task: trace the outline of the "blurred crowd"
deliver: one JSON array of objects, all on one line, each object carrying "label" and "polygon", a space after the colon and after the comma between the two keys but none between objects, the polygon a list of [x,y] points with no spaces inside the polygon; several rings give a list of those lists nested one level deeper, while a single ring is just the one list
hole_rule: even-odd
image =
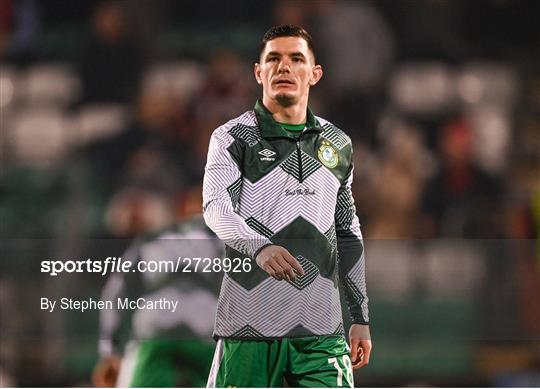
[{"label": "blurred crowd", "polygon": [[[78,256],[93,238],[131,238],[201,212],[201,188],[209,136],[219,125],[251,108],[260,92],[253,78],[252,64],[257,61],[260,36],[273,24],[290,23],[302,25],[313,34],[317,59],[325,71],[322,82],[312,90],[310,105],[315,112],[346,131],[353,138],[355,157],[354,198],[367,243],[368,285],[372,299],[400,303],[421,297],[466,300],[473,296],[480,318],[474,326],[484,341],[477,355],[488,355],[474,366],[483,378],[473,381],[455,379],[454,383],[518,384],[540,368],[540,244],[540,30],[537,18],[540,13],[540,2],[520,0],[441,1],[437,0],[381,1],[235,1],[232,5],[209,1],[66,1],[0,0],[0,110],[1,117],[0,230],[8,258],[2,260],[2,294],[9,297],[21,264],[7,264],[12,261],[35,262],[52,255]],[[494,344],[519,356],[513,370],[527,372],[521,376],[500,375],[502,363],[488,351]],[[9,240],[46,238],[50,243],[15,259]],[[18,316],[7,301],[0,301],[0,313]],[[10,350],[0,353],[0,367],[14,364],[3,360],[18,353]],[[500,345],[511,334],[526,343]],[[371,383],[395,384],[373,376]]]}]

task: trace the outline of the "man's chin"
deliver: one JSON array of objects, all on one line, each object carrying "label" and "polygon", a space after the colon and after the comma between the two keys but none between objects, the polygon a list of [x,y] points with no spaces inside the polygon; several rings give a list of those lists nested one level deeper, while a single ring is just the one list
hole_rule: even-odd
[{"label": "man's chin", "polygon": [[296,99],[294,96],[287,94],[277,94],[275,98],[278,103],[279,104],[284,107],[292,106],[292,105],[296,103]]}]

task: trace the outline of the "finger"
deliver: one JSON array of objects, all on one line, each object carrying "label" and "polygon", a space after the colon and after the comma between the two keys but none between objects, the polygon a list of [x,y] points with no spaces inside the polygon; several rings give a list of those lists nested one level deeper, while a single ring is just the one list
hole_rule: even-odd
[{"label": "finger", "polygon": [[268,272],[272,277],[279,281],[283,280],[284,275],[284,271],[274,258],[272,260],[267,261],[267,266],[271,269],[272,273]]},{"label": "finger", "polygon": [[287,279],[286,271],[276,262],[276,264],[274,265],[276,269],[276,274],[275,278],[280,281],[284,279]]},{"label": "finger", "polygon": [[372,345],[370,340],[360,340],[359,343],[358,349],[359,357],[359,361],[353,365],[353,369],[358,369],[363,367],[369,364],[371,351],[372,349]]},{"label": "finger", "polygon": [[286,261],[293,267],[293,269],[297,271],[300,276],[304,275],[304,271],[302,267],[296,258],[292,256],[289,252],[285,252],[283,256]]},{"label": "finger", "polygon": [[357,357],[355,361],[352,361],[352,365],[353,369],[358,369],[362,367],[366,364],[364,356],[363,350],[360,346],[357,350]]},{"label": "finger", "polygon": [[294,269],[292,267],[288,267],[290,268],[286,269],[286,275],[288,279],[289,282],[294,282],[296,278],[296,275]]},{"label": "finger", "polygon": [[267,274],[274,278],[275,278],[276,274],[276,272],[269,262],[269,261],[264,264],[263,269]]},{"label": "finger", "polygon": [[280,265],[284,270],[285,274],[287,280],[293,283],[296,277],[294,270],[291,266],[284,258],[280,256],[277,260]]},{"label": "finger", "polygon": [[371,345],[366,345],[366,347],[363,347],[364,358],[363,359],[365,363],[365,364],[369,364],[371,351]]},{"label": "finger", "polygon": [[350,339],[351,355],[351,361],[354,367],[354,364],[358,363],[358,354],[359,340],[357,339]]}]

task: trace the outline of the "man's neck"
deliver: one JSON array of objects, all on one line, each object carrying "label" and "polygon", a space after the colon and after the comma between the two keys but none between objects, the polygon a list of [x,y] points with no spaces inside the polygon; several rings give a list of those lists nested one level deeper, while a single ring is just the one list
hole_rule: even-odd
[{"label": "man's neck", "polygon": [[263,103],[266,108],[271,112],[273,117],[275,121],[282,123],[293,124],[299,124],[306,123],[307,117],[307,99],[287,107],[282,106],[277,102],[267,97],[263,97]]}]

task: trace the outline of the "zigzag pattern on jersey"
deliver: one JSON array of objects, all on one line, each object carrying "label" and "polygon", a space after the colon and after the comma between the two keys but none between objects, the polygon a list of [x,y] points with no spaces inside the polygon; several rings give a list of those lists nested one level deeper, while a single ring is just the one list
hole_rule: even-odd
[{"label": "zigzag pattern on jersey", "polygon": [[243,327],[238,331],[233,334],[232,337],[252,338],[256,338],[264,336],[263,335],[252,327],[248,325],[246,325]]},{"label": "zigzag pattern on jersey", "polygon": [[336,235],[335,224],[332,224],[332,225],[324,234],[326,237],[332,248],[332,252],[334,252],[337,248],[337,239]]},{"label": "zigzag pattern on jersey", "polygon": [[352,223],[355,216],[355,211],[352,196],[350,189],[346,188],[346,189],[340,192],[337,199],[336,208],[336,214],[335,212],[336,221],[342,229],[349,229]]},{"label": "zigzag pattern on jersey", "polygon": [[294,282],[288,281],[291,285],[300,290],[303,289],[315,280],[315,279],[320,273],[318,268],[310,261],[303,256],[299,255],[297,259],[304,271],[304,275],[300,277],[296,277]]},{"label": "zigzag pattern on jersey", "polygon": [[[256,125],[255,114],[249,111],[221,127],[212,141],[212,164],[205,177],[205,207],[212,207],[206,220],[226,244],[241,252],[252,253],[269,239],[255,231],[245,223],[238,221],[252,217],[271,231],[279,231],[301,216],[323,233],[331,227],[336,209],[336,199],[327,199],[316,188],[339,188],[340,182],[326,169],[318,169],[310,174],[307,180],[299,184],[297,178],[277,168],[254,184],[244,179],[239,204],[235,214],[229,199],[231,194],[225,189],[240,178],[239,172],[234,169],[212,170],[216,168],[235,164],[227,149],[236,138],[229,131],[239,124],[244,124],[232,132],[238,137],[244,136],[246,143],[253,144],[252,136],[243,134],[252,130]],[[297,289],[288,283],[267,278],[248,292],[225,274],[218,309],[218,317],[215,334],[219,336],[230,336],[248,326],[244,331],[248,337],[256,333],[266,337],[281,337],[301,325],[311,334],[326,334],[334,332],[341,322],[341,310],[338,291],[331,280],[318,276],[303,289]],[[298,188],[314,190],[319,194],[311,195],[285,196],[285,190]],[[351,229],[361,238],[357,219],[353,217]],[[275,214],[276,207],[285,203],[289,206],[282,214]],[[248,198],[265,195],[257,201],[243,201],[245,193]],[[351,269],[350,282],[357,278]],[[354,291],[354,295],[363,294],[361,285],[359,291]],[[275,188],[275,182],[280,182],[281,188]],[[272,177],[279,177],[278,181],[270,181]],[[231,230],[230,224],[237,227]]]},{"label": "zigzag pattern on jersey", "polygon": [[270,237],[275,234],[269,229],[253,217],[250,217],[245,220],[248,226],[249,226],[254,230],[267,237],[270,238]]},{"label": "zigzag pattern on jersey", "polygon": [[235,208],[236,208],[239,202],[242,184],[242,179],[240,178],[227,187],[227,191],[231,199],[232,204],[234,209]]},{"label": "zigzag pattern on jersey", "polygon": [[327,122],[321,127],[325,130],[321,134],[321,136],[328,140],[335,146],[340,150],[342,149],[351,142],[350,138],[341,130],[332,124]]},{"label": "zigzag pattern on jersey", "polygon": [[236,139],[244,140],[250,148],[254,146],[261,140],[260,132],[257,126],[248,126],[242,123],[238,123],[227,132]]},{"label": "zigzag pattern on jersey", "polygon": [[[302,217],[317,228],[322,234],[330,228],[334,220],[334,212],[336,205],[334,197],[321,195],[320,188],[328,188],[337,191],[340,184],[334,175],[327,169],[319,169],[310,176],[308,180],[301,184],[293,177],[280,169],[274,169],[255,183],[251,183],[248,179],[244,179],[238,212],[241,217],[245,219],[251,217],[255,218],[273,232],[278,232],[297,218]],[[316,195],[286,195],[285,191],[289,189],[293,190],[297,188],[303,188],[315,191]],[[276,187],[276,183],[283,183],[281,187]]]},{"label": "zigzag pattern on jersey", "polygon": [[351,280],[349,276],[346,276],[345,283],[352,293],[356,304],[362,308],[362,314],[363,318],[367,321],[366,315],[363,308],[365,298],[356,285],[353,280]]},{"label": "zigzag pattern on jersey", "polygon": [[322,166],[320,162],[316,160],[301,150],[302,176],[300,178],[298,157],[297,153],[293,153],[285,160],[279,166],[287,173],[295,177],[299,182],[302,177],[303,182],[313,173]]},{"label": "zigzag pattern on jersey", "polygon": [[265,337],[278,337],[283,336],[300,324],[313,334],[331,334],[341,322],[341,309],[338,290],[334,286],[332,281],[319,276],[304,289],[298,290],[288,283],[276,281],[272,278],[268,278],[251,290],[247,291],[225,274],[218,305],[215,334],[219,336],[230,337],[247,325]]},{"label": "zigzag pattern on jersey", "polygon": [[[140,245],[140,254],[136,256],[137,260],[144,261],[154,260],[158,258],[161,260],[175,260],[180,257],[187,258],[193,257],[210,258],[214,258],[221,255],[223,249],[221,244],[217,245],[216,238],[212,235],[204,230],[200,226],[194,225],[191,230],[184,229],[181,233],[177,232],[166,232],[153,239]],[[141,273],[141,277],[149,288],[155,286],[159,287],[168,280],[180,277],[180,273],[174,273],[162,272],[159,277],[149,272]],[[210,276],[212,273],[205,273],[204,277]],[[202,271],[202,266],[197,270]]]},{"label": "zigzag pattern on jersey", "polygon": [[238,125],[241,125],[245,127],[252,128],[257,127],[257,123],[256,116],[253,110],[245,112],[239,116],[230,120],[221,126],[215,131],[220,130],[224,131],[228,133],[232,128]]},{"label": "zigzag pattern on jersey", "polygon": [[335,335],[344,335],[344,328],[342,323],[340,323],[336,329],[332,334]]},{"label": "zigzag pattern on jersey", "polygon": [[367,293],[367,289],[365,279],[365,258],[363,252],[360,258],[349,272],[346,277],[345,281],[353,293],[355,299],[357,303],[361,308],[362,315],[365,321],[369,321],[368,300]]}]

